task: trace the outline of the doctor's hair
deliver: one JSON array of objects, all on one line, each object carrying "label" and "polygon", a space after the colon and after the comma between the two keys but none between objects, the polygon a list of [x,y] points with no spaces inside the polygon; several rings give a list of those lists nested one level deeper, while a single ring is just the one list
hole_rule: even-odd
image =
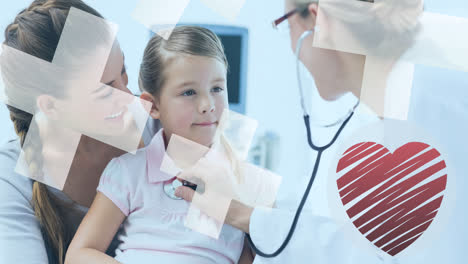
[{"label": "doctor's hair", "polygon": [[167,40],[157,34],[152,37],[146,46],[140,67],[139,78],[139,87],[142,92],[147,92],[158,98],[166,80],[166,68],[176,57],[185,55],[202,56],[213,58],[218,60],[228,68],[228,62],[224,52],[224,48],[222,43],[215,33],[205,28],[197,26],[179,26],[174,28],[171,34]]},{"label": "doctor's hair", "polygon": [[[333,17],[345,24],[352,34],[359,40],[366,40],[360,41],[363,46],[370,51],[385,51],[385,56],[398,56],[405,52],[408,48],[412,46],[418,34],[421,30],[420,16],[424,10],[423,0],[380,1],[368,0],[351,0],[347,1],[339,0],[329,0],[325,1],[313,0],[290,0],[297,9],[301,17],[305,19],[311,15],[308,9],[309,5],[314,3],[319,5],[321,13],[325,16],[330,12],[333,12]],[[363,12],[363,10],[369,10],[369,12]],[[376,28],[381,29],[376,32]]]},{"label": "doctor's hair", "polygon": [[[6,27],[4,45],[51,63],[56,50],[70,9],[73,7],[98,17],[103,18],[98,12],[80,0],[35,0],[15,17],[14,21]],[[36,217],[39,221],[41,230],[48,252],[49,263],[63,264],[66,250],[75,232],[64,224],[65,211],[70,209],[72,205],[62,201],[49,191],[46,185],[34,180],[33,185],[32,204]],[[27,89],[41,89],[52,90],[54,96],[59,97],[65,96],[65,89],[59,85],[51,85],[51,87],[39,87],[32,85],[33,81],[23,75],[21,79],[17,71],[21,69],[20,62],[6,61],[2,66],[2,75],[5,80],[6,95],[10,98],[33,92]],[[28,131],[38,131],[38,126],[32,114],[19,108],[7,105],[16,132],[19,137],[21,147],[23,148]],[[30,174],[33,179],[43,178],[43,154],[41,140],[32,140],[24,151]],[[35,105],[34,97],[28,103]]]}]

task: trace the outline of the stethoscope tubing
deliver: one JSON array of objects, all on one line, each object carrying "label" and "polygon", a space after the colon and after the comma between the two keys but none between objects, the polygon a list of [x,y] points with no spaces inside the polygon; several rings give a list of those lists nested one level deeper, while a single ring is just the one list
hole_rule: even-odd
[{"label": "stethoscope tubing", "polygon": [[265,258],[272,258],[278,256],[286,247],[290,241],[293,235],[304,206],[309,194],[317,173],[320,163],[323,152],[333,145],[341,133],[344,128],[350,120],[354,114],[354,110],[346,119],[342,124],[338,130],[334,137],[330,143],[324,146],[320,147],[315,145],[312,140],[310,125],[309,120],[309,116],[304,116],[304,120],[306,127],[307,131],[308,143],[312,149],[317,151],[317,156],[315,162],[313,171],[306,189],[303,195],[300,203],[298,209],[297,209],[292,223],[288,233],[285,239],[281,245],[277,250],[272,253],[266,253],[260,250],[254,243],[251,238],[249,234],[246,234],[249,244],[256,254]]},{"label": "stethoscope tubing", "polygon": [[315,30],[310,30],[304,32],[298,40],[296,50],[298,87],[301,98],[300,102],[304,115],[304,122],[306,127],[308,143],[311,149],[317,151],[317,155],[312,173],[308,184],[297,209],[289,231],[285,239],[278,249],[271,253],[266,253],[260,250],[253,242],[249,234],[245,234],[250,246],[254,251],[258,255],[265,258],[273,258],[279,255],[286,247],[289,243],[293,235],[304,206],[306,202],[315,179],[320,163],[323,152],[333,145],[353,115],[361,100],[358,100],[357,102],[347,115],[339,120],[331,124],[322,127],[332,127],[341,123],[340,127],[331,141],[326,145],[322,146],[318,146],[313,143],[310,125],[310,118],[306,109],[303,90],[300,73],[300,62],[299,58],[302,45],[304,39],[312,34]]}]

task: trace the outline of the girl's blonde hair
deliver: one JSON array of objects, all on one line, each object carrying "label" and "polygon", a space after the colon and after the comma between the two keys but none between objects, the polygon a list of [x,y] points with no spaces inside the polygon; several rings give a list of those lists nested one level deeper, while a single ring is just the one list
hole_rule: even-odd
[{"label": "girl's blonde hair", "polygon": [[228,64],[222,43],[215,33],[205,28],[196,26],[177,26],[172,32],[170,36],[167,40],[156,34],[150,40],[145,49],[140,69],[139,78],[139,86],[141,91],[144,91],[158,97],[163,86],[166,80],[166,69],[168,64],[174,57],[182,55],[189,55],[210,57],[218,60],[223,63],[228,69]]},{"label": "girl's blonde hair", "polygon": [[[8,25],[5,31],[5,45],[52,63],[53,58],[71,6],[98,17],[102,17],[98,12],[80,0],[34,0],[29,7],[23,10],[15,17],[14,22]],[[54,196],[43,183],[35,181],[33,185],[32,203],[36,217],[39,221],[44,240],[47,248],[51,249],[52,254],[48,254],[49,263],[63,263],[66,251],[74,232],[65,224],[65,210],[71,210],[71,205],[65,203]],[[26,76],[19,80],[17,75],[8,75],[3,71],[6,80],[5,91],[8,97],[24,93],[28,93],[28,89],[53,89],[52,94],[58,97],[65,97],[65,92],[60,85],[49,87],[40,87],[21,85],[28,81]],[[21,146],[23,147],[27,132],[34,126],[36,131],[38,131],[37,125],[32,114],[17,108],[7,105],[16,132],[19,137]],[[24,150],[31,175],[35,178],[41,178],[43,164],[42,145],[39,141],[31,144]],[[20,65],[9,65],[13,68]]]},{"label": "girl's blonde hair", "polygon": [[[167,40],[158,35],[154,35],[150,40],[145,49],[140,69],[139,80],[139,87],[142,92],[147,92],[158,98],[166,80],[166,73],[165,69],[172,59],[178,56],[184,55],[203,56],[216,59],[223,63],[227,70],[229,67],[222,42],[217,35],[208,29],[197,26],[177,26],[172,32],[170,36]],[[234,151],[222,132],[219,141],[230,161],[235,175],[241,180],[239,173],[239,163]]]}]

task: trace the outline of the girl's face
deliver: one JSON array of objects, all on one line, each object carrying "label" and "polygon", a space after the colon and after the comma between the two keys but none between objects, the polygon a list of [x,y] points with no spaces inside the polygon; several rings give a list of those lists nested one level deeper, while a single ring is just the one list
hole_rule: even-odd
[{"label": "girl's face", "polygon": [[151,113],[152,117],[160,120],[164,129],[166,139],[169,140],[172,134],[180,136],[206,146],[211,146],[219,122],[224,109],[228,107],[226,76],[227,72],[225,65],[217,59],[201,56],[184,55],[173,58],[165,70],[165,83],[163,87]]}]

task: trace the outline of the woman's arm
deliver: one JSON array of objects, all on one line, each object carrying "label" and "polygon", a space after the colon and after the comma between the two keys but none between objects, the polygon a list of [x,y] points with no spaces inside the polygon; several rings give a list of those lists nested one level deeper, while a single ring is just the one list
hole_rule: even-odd
[{"label": "woman's arm", "polygon": [[0,263],[24,263],[39,264],[48,263],[48,257],[39,222],[36,217],[31,203],[32,193],[32,182],[29,178],[15,173],[15,169],[21,148],[18,140],[12,140],[0,147]]},{"label": "woman's arm", "polygon": [[111,257],[106,255],[105,252],[122,223],[125,219],[125,215],[111,200],[101,193],[98,192],[87,214],[81,223],[67,251],[65,263],[67,264],[82,263],[90,264],[95,263],[120,263]]},{"label": "woman's arm", "polygon": [[[48,263],[48,257],[41,231],[39,222],[36,217],[30,201],[32,193],[32,188],[31,181],[27,178],[23,176],[15,174],[11,181],[4,179],[5,173],[0,179],[0,263]],[[8,173],[3,167],[0,172]],[[15,169],[11,168],[10,173]]]}]

